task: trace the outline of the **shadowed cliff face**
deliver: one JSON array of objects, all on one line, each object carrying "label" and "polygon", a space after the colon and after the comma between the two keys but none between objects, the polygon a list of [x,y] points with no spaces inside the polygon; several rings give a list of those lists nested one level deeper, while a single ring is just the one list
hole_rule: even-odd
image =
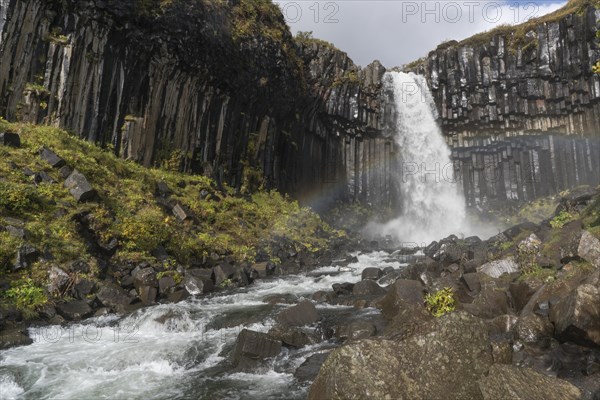
[{"label": "shadowed cliff face", "polygon": [[[397,184],[398,165],[393,134],[394,109],[391,94],[381,90],[385,68],[377,61],[360,70],[344,53],[323,42],[311,39],[294,41],[279,11],[272,3],[249,0],[213,1],[205,0],[164,2],[135,0],[119,1],[0,0],[0,114],[8,119],[58,125],[82,137],[112,148],[121,156],[148,165],[167,163],[184,171],[207,174],[240,190],[260,184],[286,192],[316,207],[326,207],[336,200],[357,200],[377,206],[396,206],[399,191]],[[444,132],[453,146],[469,145],[466,137],[547,131],[595,134],[600,131],[600,81],[589,70],[599,56],[595,35],[599,12],[590,6],[582,15],[570,15],[557,22],[541,24],[526,34],[527,39],[515,47],[501,34],[480,42],[456,44],[435,50],[416,68],[430,82]]]},{"label": "shadowed cliff face", "polygon": [[351,197],[390,203],[390,193],[367,188],[376,175],[379,180],[379,156],[392,148],[389,141],[378,136],[379,118],[378,85],[384,70],[378,62],[360,72],[344,52],[312,40],[298,46],[293,40],[278,9],[268,2],[241,1],[221,2],[198,0],[191,2],[176,1],[166,8],[143,12],[135,1],[81,1],[1,0],[0,15],[7,14],[0,54],[0,114],[9,119],[58,125],[92,141],[111,146],[123,157],[149,165],[176,161],[184,171],[210,174],[238,189],[243,186],[252,168],[262,173],[267,188],[274,187],[316,204],[314,199]]},{"label": "shadowed cliff face", "polygon": [[428,77],[441,118],[443,129],[452,145],[462,145],[465,138],[483,134],[488,135],[551,131],[569,134],[599,135],[600,129],[600,76],[592,74],[592,67],[600,58],[600,45],[596,33],[600,28],[600,10],[590,6],[578,13],[569,14],[553,22],[535,24],[520,31],[508,27],[505,32],[494,35],[484,34],[468,39],[461,43],[450,42],[433,51],[417,69]]}]

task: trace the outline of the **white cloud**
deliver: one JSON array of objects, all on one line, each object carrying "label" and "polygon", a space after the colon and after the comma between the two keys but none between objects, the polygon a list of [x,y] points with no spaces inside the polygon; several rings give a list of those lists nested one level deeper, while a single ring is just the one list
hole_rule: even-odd
[{"label": "white cloud", "polygon": [[567,1],[561,0],[552,2],[496,1],[473,1],[467,0],[449,1],[369,0],[339,0],[335,1],[295,0],[277,0],[293,32],[302,31],[313,31],[313,36],[331,42],[344,51],[359,65],[365,65],[378,58],[384,65],[389,67],[404,64],[425,55],[443,41],[451,39],[460,40],[479,32],[485,31],[501,24],[512,24],[524,22],[531,17],[538,17],[560,8]]}]

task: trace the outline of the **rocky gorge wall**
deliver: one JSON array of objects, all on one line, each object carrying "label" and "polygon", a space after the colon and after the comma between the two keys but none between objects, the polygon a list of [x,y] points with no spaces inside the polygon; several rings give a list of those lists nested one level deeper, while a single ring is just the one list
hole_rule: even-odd
[{"label": "rocky gorge wall", "polygon": [[[263,176],[265,188],[278,188],[317,206],[322,199],[360,199],[374,203],[391,204],[390,175],[391,143],[379,135],[377,88],[384,70],[377,62],[360,72],[346,54],[325,43],[309,40],[302,44],[294,43],[278,9],[268,2],[260,9],[245,0],[218,5],[210,1],[176,2],[157,16],[143,16],[135,1],[79,1],[1,0],[0,15],[6,15],[0,48],[0,114],[8,119],[56,125],[104,146],[112,146],[120,156],[151,166],[167,162],[184,171],[208,174],[240,190],[258,173]],[[261,25],[244,25],[246,20],[257,22],[256,12],[261,13]]]},{"label": "rocky gorge wall", "polygon": [[566,13],[563,17],[549,15],[538,22],[528,23],[515,27],[502,27],[489,33],[480,34],[459,43],[453,41],[442,44],[414,69],[427,76],[440,114],[441,124],[450,144],[454,146],[461,146],[467,137],[499,135],[503,136],[535,132],[556,132],[560,133],[598,136],[600,132],[600,76],[592,73],[592,67],[600,58],[600,48],[597,33],[600,28],[600,9],[590,5],[572,13]]},{"label": "rocky gorge wall", "polygon": [[[261,184],[266,188],[276,188],[318,208],[330,206],[335,200],[355,200],[378,207],[396,207],[399,202],[399,162],[393,135],[394,108],[390,93],[383,92],[381,81],[386,69],[377,61],[361,69],[346,54],[325,42],[308,38],[293,39],[278,9],[241,0],[219,3],[202,0],[175,3],[155,14],[142,14],[138,0],[78,1],[0,0],[0,115],[8,119],[61,126],[79,136],[114,149],[117,154],[148,166],[165,164],[184,171],[209,175],[242,191]],[[534,24],[528,29],[512,28],[443,45],[409,68],[427,77],[439,112],[442,128],[458,159],[457,169],[469,195],[483,191],[489,196],[496,192],[481,187],[475,176],[481,165],[462,166],[472,152],[477,137],[500,141],[509,136],[552,133],[597,137],[600,130],[600,79],[590,68],[600,56],[596,34],[600,12],[590,5],[583,13],[569,14],[555,21]],[[519,190],[505,198],[530,199]]]}]

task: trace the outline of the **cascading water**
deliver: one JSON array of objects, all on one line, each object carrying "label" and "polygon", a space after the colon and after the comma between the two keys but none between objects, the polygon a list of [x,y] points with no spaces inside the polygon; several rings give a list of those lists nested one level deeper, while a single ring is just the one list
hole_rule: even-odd
[{"label": "cascading water", "polygon": [[[161,399],[305,399],[310,382],[297,382],[292,373],[311,355],[331,348],[334,344],[328,341],[298,349],[284,349],[271,363],[270,369],[253,373],[240,373],[232,370],[229,358],[239,332],[244,328],[265,332],[273,325],[275,316],[289,304],[273,303],[273,295],[282,295],[300,299],[320,290],[330,290],[333,283],[359,282],[363,270],[368,267],[400,267],[399,261],[390,261],[387,253],[358,254],[359,261],[349,265],[347,271],[339,271],[337,267],[323,267],[307,275],[291,275],[261,282],[226,293],[186,301],[176,304],[163,304],[145,308],[125,317],[108,315],[69,325],[32,328],[29,335],[35,340],[32,345],[0,351],[0,399]],[[356,310],[352,307],[316,305],[324,320],[337,321],[365,317],[378,312],[372,309]]]},{"label": "cascading water", "polygon": [[370,228],[374,231],[394,236],[406,243],[422,244],[453,234],[465,233],[466,211],[465,200],[455,181],[451,153],[436,122],[436,110],[431,93],[424,78],[413,73],[387,72],[383,80],[385,91],[393,93],[395,111],[395,139],[399,149],[400,167],[399,185],[401,189],[402,213],[399,217],[383,225]]}]

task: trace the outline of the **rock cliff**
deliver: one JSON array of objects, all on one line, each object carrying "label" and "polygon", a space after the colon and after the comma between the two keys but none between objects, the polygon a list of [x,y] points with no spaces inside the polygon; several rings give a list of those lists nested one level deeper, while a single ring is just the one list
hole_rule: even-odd
[{"label": "rock cliff", "polygon": [[[348,56],[328,43],[305,36],[292,38],[278,8],[270,3],[250,0],[212,1],[106,0],[0,0],[0,114],[8,119],[56,125],[104,146],[110,146],[121,156],[147,165],[170,164],[184,171],[209,175],[238,189],[260,184],[286,192],[312,205],[321,208],[336,200],[356,200],[376,206],[394,206],[398,200],[398,162],[389,122],[394,110],[388,94],[382,91],[381,79],[386,70],[377,60],[365,68],[357,67]],[[504,27],[466,40],[441,45],[422,61],[407,68],[424,74],[430,83],[444,132],[462,163],[481,145],[476,136],[502,141],[507,136],[545,132],[596,135],[600,130],[600,76],[592,74],[591,67],[600,57],[596,35],[600,13],[592,0],[577,0],[554,15],[516,27]],[[457,168],[463,179],[471,179],[482,168],[473,165]],[[480,191],[477,181],[466,182],[467,190]],[[526,168],[522,162],[514,169]]]}]

